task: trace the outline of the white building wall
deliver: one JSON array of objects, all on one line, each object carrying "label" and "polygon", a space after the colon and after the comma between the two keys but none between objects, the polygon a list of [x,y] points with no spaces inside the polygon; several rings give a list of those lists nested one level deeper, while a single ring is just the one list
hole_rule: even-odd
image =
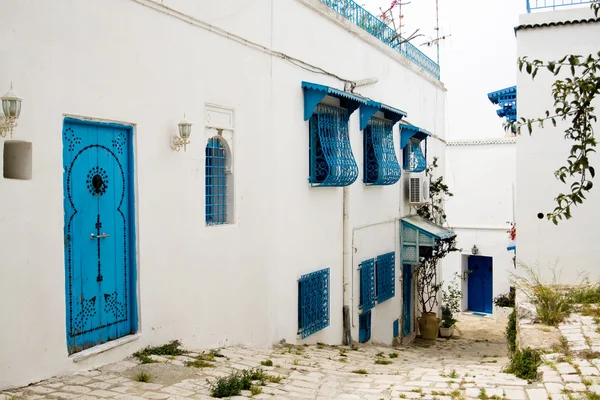
[{"label": "white building wall", "polygon": [[[450,254],[444,261],[443,278],[446,283],[453,279],[455,272],[464,277],[464,272],[468,270],[468,257],[474,244],[479,250],[479,255],[493,257],[493,296],[508,292],[510,287],[510,278],[514,271],[513,252],[506,249],[509,244],[509,236],[507,232],[510,228],[509,222],[514,220],[513,208],[516,173],[516,146],[514,138],[495,138],[497,139],[454,141],[448,142],[446,149],[446,182],[454,196],[447,199],[446,208],[449,224],[457,235],[457,247],[463,251]],[[463,292],[463,309],[467,309],[468,291],[467,279],[460,282]]]},{"label": "white building wall", "polygon": [[[565,164],[572,144],[564,139],[564,131],[569,125],[560,122],[555,129],[549,122],[544,129],[535,128],[531,136],[524,132],[517,140],[517,242],[517,254],[519,261],[542,271],[544,278],[552,280],[552,268],[560,274],[560,283],[574,283],[586,274],[596,281],[600,276],[598,265],[600,233],[597,228],[597,223],[600,219],[599,195],[596,186],[592,189],[584,203],[572,209],[572,220],[562,220],[557,227],[544,216],[557,206],[554,198],[560,193],[569,192],[570,180],[566,185],[554,178],[554,171]],[[598,50],[597,41],[590,39],[600,37],[600,23],[571,23],[559,26],[538,27],[517,29],[517,56],[548,61],[557,60],[568,54],[596,54]],[[543,117],[545,110],[553,110],[553,99],[551,95],[551,86],[556,79],[548,71],[540,70],[535,79],[524,73],[517,75],[518,96],[517,101],[519,117],[530,118]],[[521,15],[519,23],[523,25],[586,20],[594,17],[587,5],[581,8]],[[598,165],[599,158],[593,155],[590,162],[594,166]],[[539,220],[538,213],[542,213],[543,217]],[[600,106],[597,98],[595,107]],[[594,129],[598,130],[600,126],[596,124]]]},{"label": "white building wall", "polygon": [[[379,83],[358,90],[361,94],[409,112],[408,121],[444,138],[444,86],[390,49],[314,0],[256,1],[243,4],[233,0],[207,3],[184,0],[157,2],[146,0],[107,0],[82,3],[72,0],[60,2],[13,2],[5,6],[0,17],[0,91],[12,82],[25,101],[14,139],[33,142],[33,178],[29,181],[0,179],[0,305],[0,388],[17,386],[59,374],[114,361],[146,345],[180,339],[189,347],[206,348],[234,344],[266,346],[280,340],[300,342],[297,336],[297,279],[303,274],[329,267],[331,271],[330,326],[307,338],[306,342],[340,343],[342,339],[343,274],[342,265],[342,188],[310,188],[308,184],[308,123],[303,120],[302,79],[343,89],[338,79],[302,69],[254,47],[208,31],[196,17],[294,57],[302,59],[348,79],[379,78]],[[67,355],[65,331],[65,271],[63,250],[62,123],[65,114],[112,120],[134,125],[139,325],[137,340],[76,363]],[[235,218],[231,225],[206,227],[204,212],[204,151],[208,134],[204,127],[206,102],[234,109],[235,125],[232,136]],[[354,272],[363,256],[369,258],[397,249],[399,240],[397,221],[359,228],[398,218],[407,212],[402,184],[386,187],[365,188],[360,178],[349,188],[350,228],[354,230]],[[398,283],[394,298],[375,308],[372,340],[391,344],[393,320],[400,317],[401,291]],[[172,152],[168,142],[184,112],[195,123],[187,152]],[[357,111],[350,118],[350,135],[355,156],[362,169],[362,140]],[[430,138],[429,154],[443,157],[444,143]],[[357,291],[353,292],[353,339],[358,337]],[[400,161],[399,136],[396,125],[395,140]]]}]

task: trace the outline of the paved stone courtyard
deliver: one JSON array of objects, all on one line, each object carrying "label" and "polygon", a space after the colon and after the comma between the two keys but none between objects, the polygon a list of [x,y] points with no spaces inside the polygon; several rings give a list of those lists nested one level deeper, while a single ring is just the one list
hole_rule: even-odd
[{"label": "paved stone courtyard", "polygon": [[[587,360],[556,354],[548,356],[549,364],[541,367],[544,375],[540,381],[531,384],[501,371],[508,361],[506,344],[503,334],[505,323],[489,318],[460,315],[459,332],[451,339],[439,339],[433,343],[418,340],[412,345],[394,348],[371,345],[359,346],[353,350],[347,347],[318,345],[303,346],[278,345],[271,349],[232,347],[217,350],[222,357],[215,357],[212,367],[198,368],[185,366],[185,361],[192,361],[201,351],[170,358],[151,355],[159,363],[141,364],[135,357],[97,369],[45,381],[0,395],[0,399],[129,399],[210,399],[208,381],[227,375],[232,371],[259,367],[272,376],[283,377],[279,383],[270,382],[261,387],[262,393],[253,395],[255,399],[395,399],[399,398],[448,399],[548,399],[550,393],[553,400],[575,398],[576,392],[591,393],[598,389],[600,360]],[[590,339],[600,344],[600,336],[586,317],[574,316],[571,322],[560,327],[572,346],[590,346]],[[151,376],[149,384],[139,382],[134,379],[142,370]],[[239,398],[252,397],[250,391],[242,393]],[[273,366],[260,365],[267,360],[272,360]]]}]

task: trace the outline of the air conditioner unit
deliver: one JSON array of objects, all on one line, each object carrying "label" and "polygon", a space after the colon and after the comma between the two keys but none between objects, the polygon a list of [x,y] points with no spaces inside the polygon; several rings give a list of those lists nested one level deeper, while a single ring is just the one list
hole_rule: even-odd
[{"label": "air conditioner unit", "polygon": [[427,178],[425,173],[413,173],[409,175],[409,204],[420,204],[428,202],[430,200],[429,193],[429,181]]}]

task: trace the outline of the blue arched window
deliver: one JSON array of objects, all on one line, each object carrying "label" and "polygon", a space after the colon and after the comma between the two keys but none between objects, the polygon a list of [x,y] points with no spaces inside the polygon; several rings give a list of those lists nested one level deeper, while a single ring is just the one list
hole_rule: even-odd
[{"label": "blue arched window", "polygon": [[226,151],[221,141],[217,138],[210,138],[206,147],[205,168],[205,189],[206,211],[206,224],[209,225],[227,224],[227,200]]}]

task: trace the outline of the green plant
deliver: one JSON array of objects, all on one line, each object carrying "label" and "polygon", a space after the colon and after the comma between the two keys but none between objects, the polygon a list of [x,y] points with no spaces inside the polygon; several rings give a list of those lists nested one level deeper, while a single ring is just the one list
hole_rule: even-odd
[{"label": "green plant", "polygon": [[445,305],[441,307],[442,313],[442,327],[447,328],[449,328],[453,326],[457,321],[454,317],[453,319],[453,314],[451,310]]},{"label": "green plant", "polygon": [[389,353],[389,358],[396,358],[398,357],[398,353]]},{"label": "green plant", "polygon": [[138,382],[143,382],[145,383],[150,382],[151,378],[151,376],[147,373],[144,371],[142,371],[140,372],[134,376],[134,380]]},{"label": "green plant", "polygon": [[178,340],[174,340],[162,346],[152,347],[149,346],[132,354],[143,363],[151,363],[156,362],[150,358],[150,355],[165,356],[178,356],[183,355],[187,352],[181,349],[180,350],[181,344]]},{"label": "green plant", "polygon": [[509,316],[507,325],[505,333],[507,340],[509,351],[513,355],[516,350],[516,310],[513,310]]},{"label": "green plant", "polygon": [[270,382],[273,383],[280,383],[283,379],[283,377],[281,376],[265,375],[265,380]]},{"label": "green plant", "polygon": [[536,307],[536,310],[541,322],[547,325],[556,326],[571,314],[573,308],[572,304],[565,292],[557,283],[556,271],[553,271],[553,276],[552,283],[548,284],[544,283],[541,278],[538,271],[526,265],[521,263],[521,267],[524,272],[522,276],[513,274],[513,280],[516,286],[523,291]]},{"label": "green plant", "polygon": [[487,400],[488,398],[485,388],[481,388],[479,393],[478,398],[482,400]]},{"label": "green plant", "polygon": [[494,304],[498,307],[514,307],[515,305],[515,291],[512,291],[507,294],[501,294],[494,298]]},{"label": "green plant", "polygon": [[529,349],[517,350],[512,354],[510,362],[505,372],[511,373],[520,378],[532,381],[537,378],[537,370],[542,361],[539,354],[537,351]]},{"label": "green plant", "polygon": [[352,372],[356,374],[361,374],[365,375],[368,374],[368,371],[364,369],[359,369],[352,371]]},{"label": "green plant", "polygon": [[270,367],[274,365],[273,364],[272,360],[268,359],[270,360],[262,361],[261,360],[261,365]]},{"label": "green plant", "polygon": [[[416,279],[418,298],[422,313],[431,313],[438,304],[438,293],[442,287],[442,282],[438,282],[438,278],[437,274],[439,261],[452,252],[460,251],[456,246],[456,236],[449,238],[436,240],[434,246],[422,248],[430,250],[420,255],[420,262],[416,270]],[[453,196],[448,187],[444,182],[443,175],[434,179],[434,173],[437,166],[438,157],[434,157],[433,162],[426,168],[426,174],[429,180],[429,185],[430,201],[418,207],[416,212],[419,216],[436,224],[442,225],[446,223],[446,214],[444,208],[445,198]]]},{"label": "green plant", "polygon": [[262,389],[258,386],[254,385],[250,387],[251,395],[254,396],[258,395],[262,393]]},{"label": "green plant", "polygon": [[442,290],[442,301],[445,307],[452,313],[459,313],[461,310],[461,301],[463,297],[463,294],[459,287],[459,283],[460,277],[458,273],[455,273],[452,279],[447,286],[446,289]]},{"label": "green plant", "polygon": [[375,364],[382,365],[387,365],[392,364],[392,362],[391,360],[379,359],[375,361]]},{"label": "green plant", "polygon": [[236,396],[240,394],[242,390],[251,390],[253,381],[260,381],[262,385],[268,379],[263,370],[259,368],[254,368],[249,370],[236,371],[232,372],[229,376],[217,378],[214,382],[209,382],[209,387],[212,397],[220,398],[227,397]]},{"label": "green plant", "polygon": [[587,280],[579,287],[575,288],[568,293],[568,296],[571,301],[576,304],[596,304],[600,303],[600,284],[597,283],[592,285]]},{"label": "green plant", "polygon": [[185,364],[186,366],[191,367],[199,368],[214,367],[214,364],[211,363],[203,360],[197,360],[193,361],[186,361]]}]

